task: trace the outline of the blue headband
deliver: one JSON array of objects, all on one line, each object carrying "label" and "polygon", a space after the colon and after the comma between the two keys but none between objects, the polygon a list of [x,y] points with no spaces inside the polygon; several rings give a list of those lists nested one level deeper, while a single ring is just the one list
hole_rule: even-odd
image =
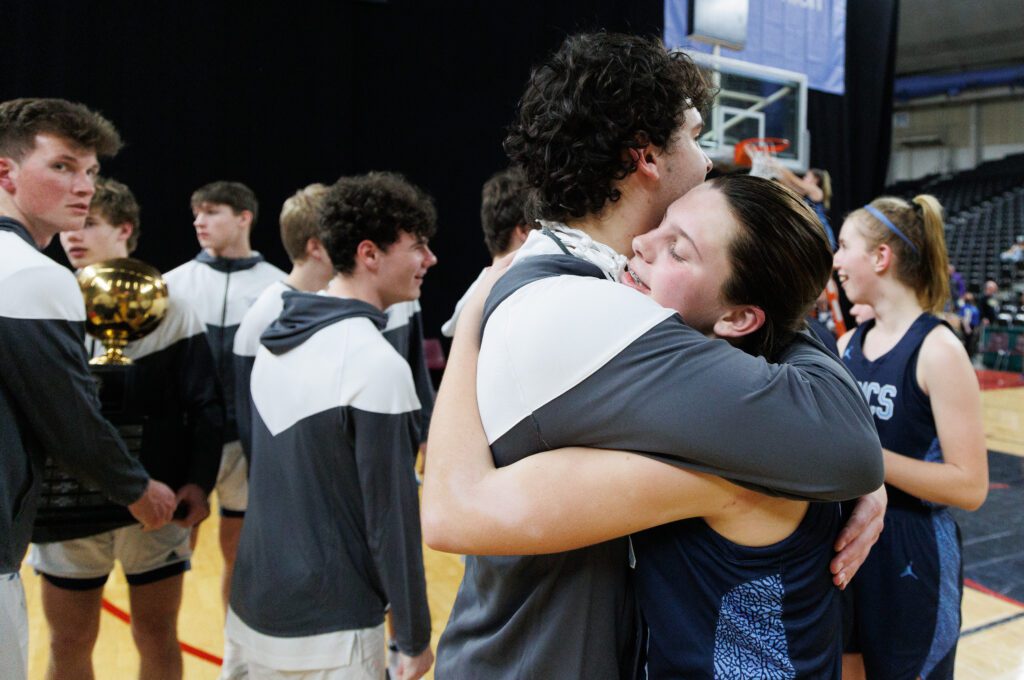
[{"label": "blue headband", "polygon": [[865,205],[864,208],[866,210],[885,225],[889,229],[909,246],[915,253],[919,254],[919,250],[903,232],[898,228],[880,211],[872,205]]}]

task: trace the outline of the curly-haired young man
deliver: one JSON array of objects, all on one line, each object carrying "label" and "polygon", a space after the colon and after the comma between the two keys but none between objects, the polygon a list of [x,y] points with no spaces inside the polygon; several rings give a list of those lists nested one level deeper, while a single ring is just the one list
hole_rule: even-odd
[{"label": "curly-haired young man", "polygon": [[[859,396],[839,370],[822,370],[819,347],[800,341],[785,353],[788,365],[772,365],[725,344],[708,340],[668,310],[638,300],[620,283],[633,237],[657,227],[669,204],[702,181],[712,164],[699,145],[703,109],[711,94],[698,69],[685,55],[668,53],[658,41],[633,36],[598,33],[572,36],[532,74],[504,147],[531,185],[531,209],[543,228],[529,236],[510,271],[494,288],[487,303],[477,376],[479,409],[497,467],[553,447],[581,445],[649,452],[637,458],[646,475],[638,489],[672,487],[674,464],[722,476],[755,488],[807,499],[840,499],[868,493],[878,487],[877,470],[856,463],[877,453],[877,438],[868,419],[843,417]],[[584,678],[606,680],[633,677],[639,657],[625,538],[566,553],[528,556],[468,556],[465,575],[439,648],[437,675],[446,678]],[[435,450],[428,459],[424,498],[428,544],[453,545],[459,521],[443,498],[462,493],[467,482],[456,457]],[[862,560],[879,527],[873,522],[855,554],[839,555],[847,566]],[[483,546],[462,545],[470,553]],[[806,390],[807,400],[792,397]]]},{"label": "curly-haired young man", "polygon": [[417,491],[411,459],[417,445],[419,405],[409,365],[382,335],[388,306],[418,298],[423,277],[436,260],[427,243],[435,231],[436,214],[429,196],[395,174],[374,173],[341,179],[322,196],[319,237],[336,272],[323,295],[286,291],[281,316],[263,333],[251,375],[252,435],[251,501],[240,543],[227,621],[224,678],[284,678],[311,677],[339,680],[385,677],[384,614],[389,604],[400,654],[399,677],[414,680],[426,673],[433,661],[421,546]]},{"label": "curly-haired young man", "polygon": [[40,252],[58,232],[84,228],[99,168],[97,156],[114,156],[122,142],[111,122],[82,105],[58,99],[19,99],[0,103],[0,466],[4,471],[0,478],[0,667],[5,678],[26,678],[28,629],[19,569],[27,548],[40,497],[45,460],[49,455],[79,477],[103,490],[111,500],[124,505],[148,528],[159,528],[171,520],[175,502],[174,493],[163,483],[152,480],[100,413],[95,384],[87,368],[83,346],[85,310],[81,292],[72,274]]},{"label": "curly-haired young man", "polygon": [[[324,288],[333,276],[334,272],[325,248],[318,238],[318,216],[320,201],[329,188],[318,182],[299,190],[284,202],[279,219],[281,239],[292,265],[289,276],[266,287],[244,315],[234,337],[233,351],[235,391],[234,407],[240,442],[247,461],[250,456],[251,416],[249,380],[261,333],[279,316],[283,305],[282,293],[290,290],[316,292]],[[418,300],[408,300],[392,305],[385,310],[388,320],[384,333],[385,338],[409,361],[421,406],[420,419],[420,440],[425,440],[435,395],[423,348],[422,318]]]}]

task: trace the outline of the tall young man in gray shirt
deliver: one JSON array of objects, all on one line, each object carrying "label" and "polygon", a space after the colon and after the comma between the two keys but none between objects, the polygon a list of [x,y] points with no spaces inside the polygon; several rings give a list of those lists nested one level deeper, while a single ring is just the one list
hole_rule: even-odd
[{"label": "tall young man in gray shirt", "polygon": [[95,385],[87,369],[84,342],[85,309],[81,293],[73,275],[40,252],[58,232],[83,229],[99,169],[98,155],[111,156],[121,147],[120,137],[110,122],[81,105],[57,99],[19,99],[0,103],[0,466],[5,471],[0,477],[0,676],[14,679],[27,677],[28,632],[23,592],[18,572],[30,538],[39,500],[45,460],[49,455],[77,477],[98,487],[113,501],[127,506],[134,516],[147,528],[158,528],[170,522],[176,502],[174,493],[165,485],[150,478],[140,463],[132,458],[113,427],[101,416]]}]

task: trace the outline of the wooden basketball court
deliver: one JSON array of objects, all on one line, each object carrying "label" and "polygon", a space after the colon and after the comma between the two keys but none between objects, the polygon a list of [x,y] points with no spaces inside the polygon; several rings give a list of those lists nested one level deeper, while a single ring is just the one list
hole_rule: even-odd
[{"label": "wooden basketball court", "polygon": [[[975,514],[957,513],[963,530],[967,585],[963,605],[963,625],[956,666],[957,679],[1009,680],[1024,677],[1024,421],[1024,382],[1019,374],[980,371],[986,433],[992,464],[992,489],[986,505]],[[203,525],[191,572],[186,576],[184,599],[179,626],[180,639],[187,647],[184,656],[185,677],[189,680],[214,680],[218,674],[223,641],[219,577],[222,562],[217,544],[216,516]],[[127,607],[127,585],[119,571],[112,576],[104,593],[109,606],[101,616],[101,631],[94,657],[97,679],[128,680],[137,676],[138,660],[127,624],[122,619]],[[458,557],[425,549],[425,560],[435,645],[447,619],[463,571]],[[38,578],[28,569],[22,569],[30,620],[30,679],[44,679],[49,638],[39,599]]]}]

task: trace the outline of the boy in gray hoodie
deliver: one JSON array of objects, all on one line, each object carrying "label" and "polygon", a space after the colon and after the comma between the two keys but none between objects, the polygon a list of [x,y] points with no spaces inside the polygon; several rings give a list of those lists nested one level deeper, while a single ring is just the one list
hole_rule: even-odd
[{"label": "boy in gray hoodie", "polygon": [[435,230],[436,214],[429,197],[396,174],[374,173],[338,180],[323,199],[319,234],[336,271],[324,294],[285,292],[282,315],[263,333],[251,375],[252,450],[251,499],[239,547],[227,621],[224,678],[241,678],[254,671],[264,678],[316,671],[333,680],[384,676],[384,613],[390,604],[400,656],[399,678],[420,678],[432,664],[416,485],[410,460],[418,443],[419,403],[409,365],[381,334],[387,320],[383,310],[398,302],[417,299],[424,274],[437,260],[426,243]]}]

